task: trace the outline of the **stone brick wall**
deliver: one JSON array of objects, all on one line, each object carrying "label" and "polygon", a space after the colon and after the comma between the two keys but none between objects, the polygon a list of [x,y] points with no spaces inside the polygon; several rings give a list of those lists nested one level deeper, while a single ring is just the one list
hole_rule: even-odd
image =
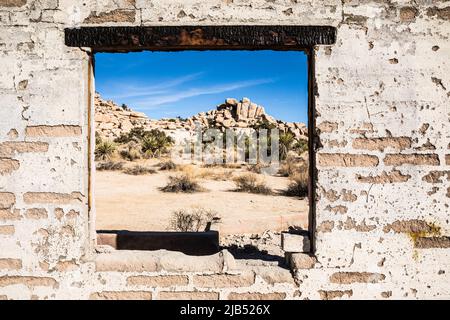
[{"label": "stone brick wall", "polygon": [[[450,208],[450,151],[449,110],[450,88],[450,1],[315,1],[255,0],[167,1],[118,0],[112,1],[0,0],[0,299],[105,299],[132,298],[155,299],[177,298],[232,299],[434,298],[450,298]],[[88,111],[91,70],[87,48],[69,48],[64,45],[64,28],[77,26],[154,25],[194,25],[234,24],[331,25],[337,27],[337,44],[315,48],[317,127],[322,148],[318,149],[316,263],[299,256],[295,276],[295,281],[284,269],[260,268],[242,271],[231,265],[224,253],[203,259],[174,256],[170,253],[94,252],[92,213],[88,209]]]}]

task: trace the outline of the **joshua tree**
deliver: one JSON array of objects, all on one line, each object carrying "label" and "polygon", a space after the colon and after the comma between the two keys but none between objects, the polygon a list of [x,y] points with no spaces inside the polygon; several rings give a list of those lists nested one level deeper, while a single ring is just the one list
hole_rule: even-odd
[{"label": "joshua tree", "polygon": [[109,160],[113,154],[116,148],[115,144],[113,142],[109,141],[105,140],[107,141],[101,141],[96,145],[95,152],[95,158],[98,160]]},{"label": "joshua tree", "polygon": [[132,142],[140,145],[142,153],[150,157],[158,156],[162,154],[167,152],[168,148],[174,143],[174,140],[164,132],[157,129],[154,129],[147,131],[142,127],[136,127],[131,129],[129,133],[122,133],[120,137],[116,138],[114,141],[120,144],[128,143]]},{"label": "joshua tree", "polygon": [[293,145],[293,149],[297,151],[299,153],[297,154],[302,154],[304,152],[308,150],[308,141],[306,140],[299,140]]},{"label": "joshua tree", "polygon": [[285,133],[280,134],[279,138],[279,142],[280,158],[282,160],[286,159],[288,153],[292,148],[295,138],[293,134],[289,132]]},{"label": "joshua tree", "polygon": [[167,152],[168,148],[174,143],[173,139],[169,136],[168,136],[162,131],[156,129],[150,130],[152,131],[147,131],[142,139],[142,152],[150,156],[158,156],[162,154]]}]

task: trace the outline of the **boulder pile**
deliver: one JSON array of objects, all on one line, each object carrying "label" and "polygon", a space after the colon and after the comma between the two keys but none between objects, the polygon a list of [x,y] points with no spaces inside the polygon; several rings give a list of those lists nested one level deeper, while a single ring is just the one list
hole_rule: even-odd
[{"label": "boulder pile", "polygon": [[133,111],[126,107],[120,107],[111,100],[107,101],[102,99],[99,94],[95,94],[95,125],[96,131],[102,138],[113,140],[118,137],[123,133],[129,132],[134,127],[143,127],[147,130],[153,129],[157,129],[165,131],[169,134],[174,134],[174,131],[194,131],[199,124],[203,129],[216,128],[221,130],[230,129],[238,130],[248,128],[276,128],[283,132],[290,132],[299,140],[307,140],[307,128],[304,123],[296,122],[285,122],[274,118],[266,113],[264,107],[252,102],[247,97],[239,101],[233,98],[227,98],[223,104],[218,105],[215,109],[199,113],[186,119],[176,118],[155,120],[148,118],[146,114],[139,112]]}]

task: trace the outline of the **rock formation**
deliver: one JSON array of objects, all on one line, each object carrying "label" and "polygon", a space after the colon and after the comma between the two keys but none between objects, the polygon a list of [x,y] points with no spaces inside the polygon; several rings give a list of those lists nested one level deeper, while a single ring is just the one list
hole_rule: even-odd
[{"label": "rock formation", "polygon": [[223,104],[218,105],[215,109],[199,113],[186,119],[174,118],[157,120],[148,118],[144,113],[133,111],[127,108],[123,108],[119,106],[112,101],[106,101],[101,98],[99,94],[95,94],[95,128],[102,138],[113,140],[121,135],[121,133],[129,132],[133,127],[143,127],[148,130],[153,129],[158,129],[171,132],[180,130],[189,131],[193,131],[199,124],[203,129],[212,128],[223,130],[231,128],[236,130],[248,128],[256,128],[262,126],[268,128],[276,128],[283,132],[291,132],[298,140],[307,140],[307,128],[304,123],[296,122],[286,122],[275,119],[266,113],[264,107],[251,102],[249,98],[244,98],[240,101],[233,98],[227,98]]}]

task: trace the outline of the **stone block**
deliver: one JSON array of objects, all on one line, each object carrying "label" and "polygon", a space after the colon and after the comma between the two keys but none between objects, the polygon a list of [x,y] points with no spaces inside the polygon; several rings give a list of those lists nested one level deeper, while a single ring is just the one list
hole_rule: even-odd
[{"label": "stone block", "polygon": [[284,252],[302,252],[300,253],[309,252],[310,250],[310,242],[309,237],[310,236],[301,234],[285,233],[281,233],[282,248]]}]

